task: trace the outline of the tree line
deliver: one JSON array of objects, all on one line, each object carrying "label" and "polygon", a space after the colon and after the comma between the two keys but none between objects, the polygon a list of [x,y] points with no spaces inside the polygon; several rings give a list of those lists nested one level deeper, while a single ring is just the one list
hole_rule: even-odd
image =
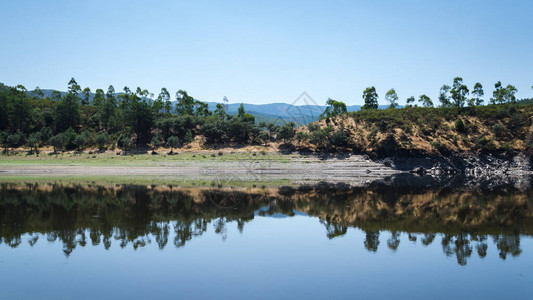
[{"label": "tree line", "polygon": [[[482,84],[478,82],[474,84],[472,90],[470,90],[461,77],[455,77],[451,86],[444,84],[440,89],[438,99],[440,103],[440,107],[451,108],[471,107],[480,106],[484,104],[483,96],[485,95]],[[503,86],[501,81],[495,82],[493,94],[488,103],[490,105],[513,103],[517,102],[516,94],[518,91],[516,87],[510,84]],[[379,96],[374,86],[366,88],[363,92],[364,105],[360,109],[365,110],[378,109],[378,102]],[[320,118],[327,118],[333,116],[342,114],[347,112],[346,105],[344,102],[331,99],[327,100],[327,108]],[[406,99],[406,107],[411,107],[420,105],[422,107],[435,107],[432,99],[424,94],[419,96],[417,101],[416,96],[411,96]],[[394,88],[386,91],[385,99],[389,104],[389,109],[395,109],[399,107],[399,98]]]},{"label": "tree line", "polygon": [[[332,99],[328,99],[326,108],[320,119],[325,121],[325,126],[320,126],[312,123],[307,126],[306,130],[298,131],[296,135],[297,144],[309,143],[315,146],[319,151],[326,151],[345,148],[357,152],[365,152],[370,145],[355,145],[356,140],[362,141],[367,139],[371,145],[379,150],[395,144],[390,137],[398,127],[403,131],[402,142],[409,145],[409,136],[415,127],[419,128],[422,135],[425,139],[432,140],[437,130],[445,130],[444,121],[455,121],[455,131],[460,134],[477,133],[476,128],[470,124],[465,124],[462,119],[467,116],[478,117],[483,125],[490,131],[494,132],[495,138],[504,143],[504,149],[510,148],[509,143],[513,138],[522,139],[528,139],[529,135],[524,135],[524,130],[528,125],[529,117],[527,112],[519,107],[523,104],[533,104],[533,99],[523,99],[518,102],[516,96],[517,91],[516,87],[512,85],[503,86],[500,81],[495,83],[492,95],[486,106],[483,98],[485,94],[481,83],[476,83],[471,90],[463,82],[462,77],[455,77],[451,86],[445,84],[441,87],[438,99],[441,105],[435,105],[432,99],[424,94],[419,96],[418,100],[413,96],[407,98],[405,108],[399,109],[399,96],[394,89],[389,89],[385,95],[385,99],[389,104],[388,108],[378,110],[378,104],[379,96],[374,85],[365,89],[362,96],[364,103],[360,111],[348,114],[357,123],[363,123],[370,132],[366,135],[354,133],[353,128],[344,128],[344,123],[340,120],[332,117],[347,114],[347,106],[344,102]],[[474,142],[473,150],[478,149],[495,150],[490,139],[481,134]],[[380,144],[376,138],[378,132],[384,133],[390,140]],[[445,150],[440,144],[434,144],[433,148]],[[532,148],[533,143],[526,141],[527,149]]]},{"label": "tree line", "polygon": [[215,111],[210,111],[207,103],[196,100],[184,90],[179,90],[175,96],[175,105],[171,101],[171,94],[164,87],[156,97],[148,91],[139,87],[134,91],[125,86],[122,93],[117,93],[111,84],[107,90],[97,89],[93,96],[89,87],[83,90],[73,77],[68,84],[68,91],[63,94],[55,90],[47,97],[39,88],[29,91],[22,85],[11,87],[0,84],[0,142],[6,151],[11,147],[28,146],[34,151],[45,144],[54,147],[54,151],[82,149],[97,146],[101,151],[113,146],[125,150],[151,145],[152,147],[167,146],[173,149],[192,142],[199,135],[204,136],[207,142],[213,144],[232,142],[243,144],[266,143],[270,141],[287,141],[294,136],[296,124],[292,122],[287,123],[282,126],[263,122],[255,125],[255,117],[245,112],[242,103],[236,115],[227,114],[224,104],[217,104]]},{"label": "tree line", "polygon": [[[96,147],[101,150],[115,147],[126,151],[135,148],[167,146],[173,150],[194,141],[197,136],[203,136],[208,145],[216,146],[225,143],[248,144],[267,144],[271,142],[291,143],[296,140],[297,146],[307,142],[322,150],[347,147],[349,138],[344,128],[322,127],[316,124],[309,124],[306,129],[297,131],[294,121],[279,125],[273,123],[257,122],[253,115],[246,113],[242,104],[235,115],[228,114],[224,103],[217,104],[213,112],[206,103],[195,99],[183,90],[176,91],[174,104],[168,90],[163,87],[157,96],[139,87],[133,92],[127,86],[118,94],[111,84],[107,90],[97,89],[93,94],[90,88],[82,89],[73,77],[69,82],[67,93],[55,91],[46,96],[38,87],[29,92],[23,85],[11,87],[0,84],[0,143],[6,153],[9,148],[27,146],[34,152],[44,145],[52,146],[54,151],[75,150]],[[483,106],[485,93],[481,84],[476,82],[471,92],[460,77],[455,77],[451,86],[447,85],[441,87],[439,97],[440,107],[452,109]],[[497,82],[488,105],[515,104],[517,88],[512,85],[503,86],[501,82]],[[347,112],[346,103],[328,98],[325,111],[319,116],[328,123],[330,118]],[[374,86],[363,90],[363,112],[377,110],[379,97]],[[406,107],[435,107],[432,99],[426,95],[420,95],[417,102],[413,95],[406,100]],[[385,93],[385,99],[389,104],[389,109],[397,110],[399,97],[393,88]]]}]

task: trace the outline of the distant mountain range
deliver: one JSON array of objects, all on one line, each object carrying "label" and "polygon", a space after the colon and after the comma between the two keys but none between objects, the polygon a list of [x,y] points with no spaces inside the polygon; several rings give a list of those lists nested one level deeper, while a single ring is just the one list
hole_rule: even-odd
[{"label": "distant mountain range", "polygon": [[[311,105],[313,104],[295,105],[284,103],[256,104],[243,103],[246,112],[256,116],[256,123],[263,122],[271,122],[277,124],[281,124],[287,122],[294,122],[298,125],[304,125],[318,120],[321,113],[323,113],[326,107],[325,105]],[[235,115],[236,114],[241,103],[232,103],[228,105],[227,113]],[[350,112],[361,110],[361,105],[354,105],[352,106],[347,106],[347,110]],[[210,110],[214,111],[218,102],[207,102]],[[53,90],[49,89],[43,89],[42,91],[45,96],[51,96]],[[386,105],[380,105],[379,108],[383,109],[387,107]],[[90,100],[91,102],[95,93],[91,93]],[[124,93],[116,93],[116,95],[122,94]],[[304,103],[309,103],[306,101],[301,101]],[[65,91],[60,93],[64,95]]]},{"label": "distant mountain range", "polygon": [[[255,116],[257,122],[266,121],[266,122],[281,123],[292,121],[299,125],[304,125],[318,120],[321,113],[323,113],[326,107],[325,105],[293,105],[286,103],[254,104],[243,103],[245,111]],[[240,103],[233,103],[228,105],[228,114],[236,114]],[[361,105],[354,105],[352,106],[347,106],[347,110],[350,112],[361,110]],[[215,108],[217,103],[213,102],[207,102],[211,111]],[[381,104],[380,109],[386,108],[387,106]]]}]

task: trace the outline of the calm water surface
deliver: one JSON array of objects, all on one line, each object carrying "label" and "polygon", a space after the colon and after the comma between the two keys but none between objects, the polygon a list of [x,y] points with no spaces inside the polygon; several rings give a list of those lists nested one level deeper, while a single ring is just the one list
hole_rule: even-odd
[{"label": "calm water surface", "polygon": [[377,185],[364,189],[350,188],[340,185],[320,185],[307,187],[270,189],[188,188],[165,186],[111,186],[48,184],[1,184],[0,189],[0,299],[186,298],[431,298],[497,298],[530,299],[533,289],[533,198],[529,191],[511,186],[469,189],[434,187],[412,189]]}]

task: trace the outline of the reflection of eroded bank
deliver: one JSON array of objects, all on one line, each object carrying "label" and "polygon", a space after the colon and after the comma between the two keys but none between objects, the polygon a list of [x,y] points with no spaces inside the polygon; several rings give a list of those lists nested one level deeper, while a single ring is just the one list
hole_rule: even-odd
[{"label": "reflection of eroded bank", "polygon": [[125,248],[129,243],[135,248],[151,244],[163,248],[170,244],[180,248],[194,237],[202,235],[208,228],[212,228],[225,239],[227,223],[235,223],[242,233],[246,223],[254,219],[256,215],[284,214],[291,217],[298,211],[320,218],[326,229],[326,234],[330,239],[347,233],[348,227],[357,227],[366,232],[364,246],[369,251],[377,251],[383,239],[387,238],[386,247],[395,250],[403,243],[416,241],[422,245],[429,245],[439,240],[446,255],[455,255],[459,263],[464,264],[473,253],[484,257],[490,240],[497,246],[501,258],[520,254],[520,234],[533,235],[533,204],[528,192],[508,191],[504,194],[478,192],[459,192],[434,190],[419,194],[396,192],[380,192],[342,186],[317,185],[298,188],[260,189],[232,189],[184,188],[165,186],[103,186],[27,185],[5,184],[1,186],[0,203],[0,236],[4,244],[15,247],[28,238],[31,246],[41,239],[62,242],[67,256],[78,246],[103,245],[107,250],[113,242]]}]

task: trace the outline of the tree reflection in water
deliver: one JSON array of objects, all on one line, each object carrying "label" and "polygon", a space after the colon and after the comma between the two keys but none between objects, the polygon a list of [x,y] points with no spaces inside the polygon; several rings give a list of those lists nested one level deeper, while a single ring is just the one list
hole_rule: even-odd
[{"label": "tree reflection in water", "polygon": [[486,257],[489,238],[494,242],[501,259],[521,255],[520,234],[531,235],[533,231],[533,206],[529,192],[505,189],[505,193],[481,191],[453,191],[442,189],[434,189],[420,193],[395,191],[392,195],[390,190],[351,188],[331,186],[326,184],[296,188],[233,190],[227,196],[224,191],[208,188],[181,188],[165,186],[86,186],[51,184],[2,184],[0,188],[0,238],[2,243],[15,249],[25,240],[32,247],[43,238],[47,243],[60,242],[67,257],[78,247],[84,247],[89,243],[109,249],[115,240],[122,249],[130,245],[136,249],[155,243],[159,249],[167,248],[170,240],[176,247],[182,247],[195,237],[200,236],[210,228],[224,240],[228,237],[228,224],[235,224],[240,232],[244,231],[245,224],[258,216],[294,216],[299,212],[318,218],[325,228],[327,238],[332,239],[344,236],[350,227],[358,228],[365,232],[364,247],[368,252],[378,252],[381,233],[388,231],[386,245],[393,252],[399,248],[403,236],[411,242],[425,246],[431,245],[439,235],[444,255],[456,257],[458,265],[465,265],[474,252],[481,258]]},{"label": "tree reflection in water", "polygon": [[396,251],[398,248],[400,244],[400,235],[398,232],[394,231],[392,232],[391,233],[391,237],[387,240],[387,244],[390,249],[394,251]]}]

